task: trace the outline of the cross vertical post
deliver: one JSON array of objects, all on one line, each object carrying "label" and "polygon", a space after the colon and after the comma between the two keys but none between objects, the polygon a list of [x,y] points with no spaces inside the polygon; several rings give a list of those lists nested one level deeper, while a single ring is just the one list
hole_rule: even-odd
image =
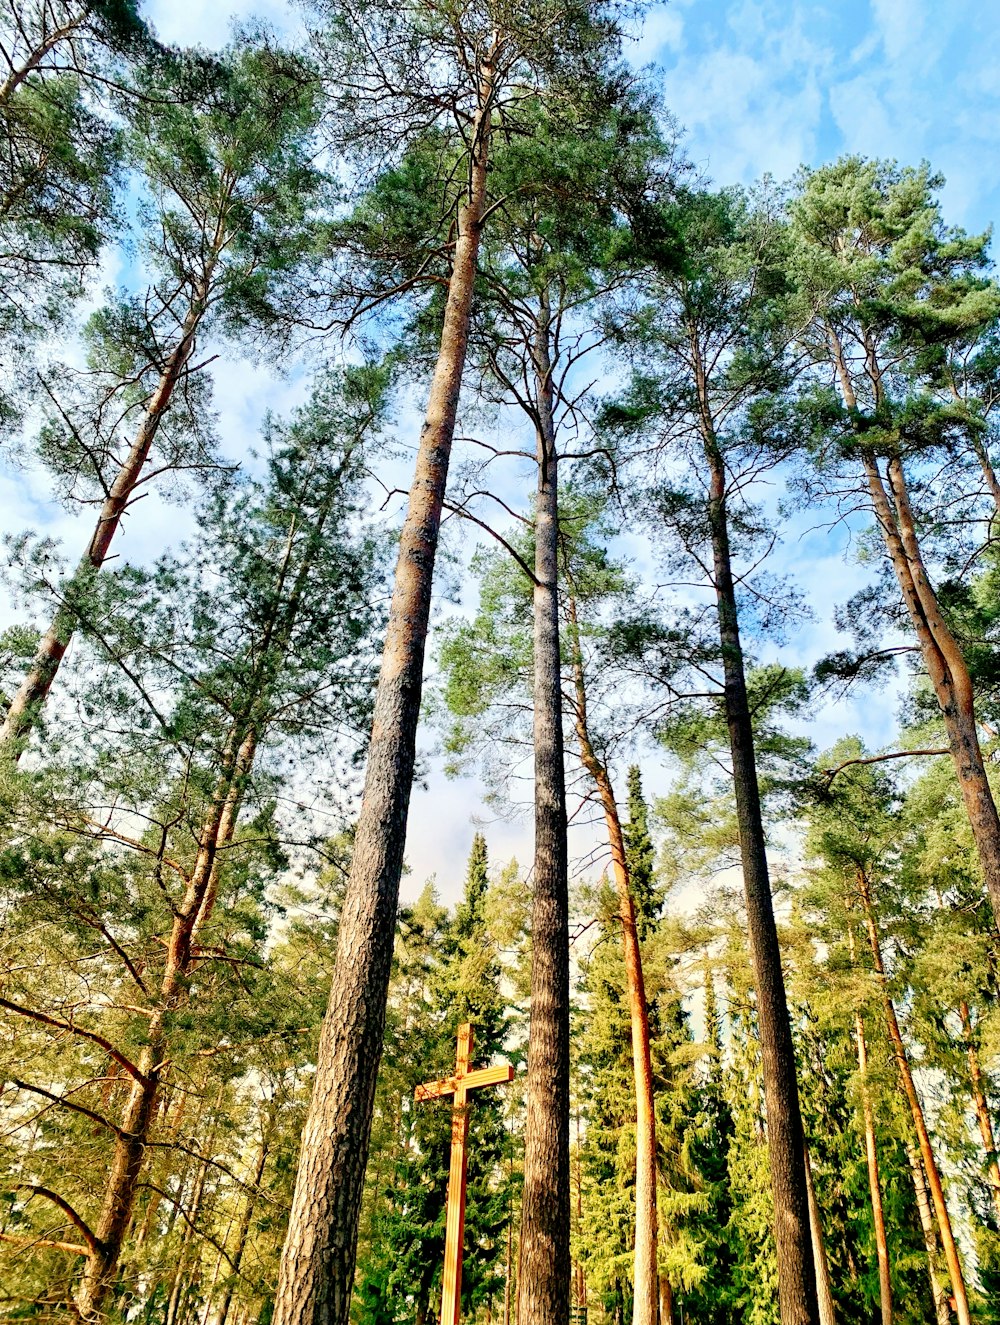
[{"label": "cross vertical post", "polygon": [[445,1254],[442,1283],[442,1304],[440,1325],[459,1325],[467,1176],[468,1094],[463,1078],[468,1074],[475,1034],[470,1023],[459,1028],[456,1061],[456,1086],[454,1095],[445,1243]]},{"label": "cross vertical post", "polygon": [[445,1254],[442,1281],[442,1300],[440,1325],[459,1325],[467,1175],[468,1093],[474,1088],[513,1080],[514,1068],[509,1065],[470,1071],[474,1041],[473,1025],[466,1023],[459,1027],[455,1073],[453,1077],[419,1086],[415,1090],[416,1102],[453,1094],[451,1150],[446,1215]]}]

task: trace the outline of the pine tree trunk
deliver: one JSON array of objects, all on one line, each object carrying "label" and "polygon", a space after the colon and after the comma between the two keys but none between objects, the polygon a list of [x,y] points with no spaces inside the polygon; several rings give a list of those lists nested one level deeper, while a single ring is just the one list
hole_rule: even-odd
[{"label": "pine tree trunk", "polygon": [[983,1146],[985,1163],[993,1207],[1000,1224],[1000,1168],[991,1116],[983,1086],[982,1071],[974,1037],[968,1004],[962,1000],[960,1007],[960,1015],[967,1052],[972,1096]]},{"label": "pine tree trunk", "polygon": [[835,1325],[837,1320],[823,1232],[822,1217],[815,1191],[808,1148],[804,1155],[813,1257],[816,1270],[818,1305],[821,1325]]},{"label": "pine tree trunk", "polygon": [[606,768],[595,752],[589,732],[586,686],[578,630],[575,598],[570,592],[569,617],[576,700],[576,731],[582,763],[597,787],[608,835],[619,908],[629,1006],[636,1114],[635,1245],[633,1281],[633,1325],[657,1325],[659,1285],[657,1250],[657,1167],[655,1115],[649,1021],[640,947],[624,835],[614,791]]},{"label": "pine tree trunk", "polygon": [[935,592],[924,567],[901,460],[896,455],[888,462],[888,480],[892,498],[890,503],[874,452],[863,452],[865,471],[873,506],[943,718],[953,761],[976,846],[978,859],[996,923],[1000,928],[1000,820],[988,781],[978,737],[973,688],[964,656],[941,612]]},{"label": "pine tree trunk", "polygon": [[[202,1163],[192,1197],[191,1207],[186,1220],[181,1247],[178,1254],[176,1268],[164,1318],[164,1325],[176,1325],[180,1316],[182,1300],[188,1285],[189,1251],[203,1200],[209,1164],[207,1160]],[[215,1128],[213,1127],[209,1143],[210,1147],[214,1140]]]},{"label": "pine tree trunk", "polygon": [[219,851],[231,840],[235,827],[244,777],[252,764],[257,744],[252,733],[245,738],[227,777],[222,780],[203,828],[198,854],[172,925],[159,992],[158,1004],[149,1020],[146,1041],[139,1063],[141,1077],[132,1082],[104,1191],[102,1209],[96,1231],[97,1247],[87,1260],[76,1296],[77,1309],[85,1322],[97,1320],[114,1281],[123,1245],[131,1224],[136,1194],[154,1118],[164,1061],[167,1056],[166,1019],[183,996],[192,961],[194,938],[209,914],[202,909],[206,896],[214,896]]},{"label": "pine tree trunk", "polygon": [[873,1107],[867,1079],[868,1065],[866,1036],[863,1019],[859,1011],[855,1019],[856,1043],[858,1062],[866,1157],[879,1278],[881,1325],[893,1325],[893,1310],[891,1276],[880,1176]]},{"label": "pine tree trunk", "polygon": [[513,1220],[508,1217],[504,1288],[504,1302],[503,1325],[511,1325],[511,1296],[513,1265]]},{"label": "pine tree trunk", "polygon": [[912,1175],[919,1220],[924,1241],[929,1281],[938,1325],[950,1325],[951,1321],[946,1288],[940,1277],[937,1264],[938,1246],[933,1213],[931,1209],[923,1167],[916,1147],[910,1142],[905,1142],[905,1148]]},{"label": "pine tree trunk", "polygon": [[659,1325],[675,1325],[674,1300],[672,1287],[669,1279],[666,1275],[662,1275],[659,1280],[660,1295],[659,1314]]},{"label": "pine tree trunk", "polygon": [[729,735],[763,1069],[782,1325],[819,1325],[819,1308],[810,1230],[803,1133],[795,1069],[795,1057],[770,886],[755,761],[754,737],[747,693],[729,541],[725,465],[705,406],[702,437],[710,473],[709,516],[725,689],[725,708]]},{"label": "pine tree trunk", "polygon": [[518,1325],[568,1325],[570,1294],[570,1217],[569,1125],[570,1107],[568,862],[564,775],[558,589],[558,478],[553,416],[548,297],[541,294],[533,355],[536,377],[538,472],[535,530],[534,667],[535,836],[530,1023],[527,1072],[524,1174],[518,1281]]},{"label": "pine tree trunk", "polygon": [[979,432],[974,428],[969,431],[968,440],[978,460],[997,513],[1000,514],[1000,483],[986,447]]},{"label": "pine tree trunk", "polygon": [[[882,1325],[893,1325],[893,1314],[891,1277],[875,1128],[874,1111],[867,1078],[868,1070],[867,1043],[863,1015],[858,1010],[855,1014],[855,1036],[867,1166],[880,1287],[880,1306]],[[847,931],[852,969],[857,966],[857,958],[854,928],[848,923]]]},{"label": "pine tree trunk", "polygon": [[881,987],[888,1032],[894,1051],[901,1082],[909,1104],[917,1139],[951,1283],[959,1325],[971,1325],[963,1273],[939,1171],[933,1151],[922,1105],[914,1081],[893,1001],[888,989],[874,907],[868,880],[864,872],[858,871],[858,890],[866,923],[874,968]]},{"label": "pine tree trunk", "polygon": [[365,784],[350,874],[341,914],[333,982],[321,1035],[313,1093],[303,1135],[297,1176],[275,1301],[274,1325],[347,1325],[354,1274],[358,1220],[370,1134],[376,1076],[381,1054],[399,885],[412,780],[434,562],[468,339],[482,218],[485,209],[493,70],[485,65],[478,118],[471,129],[470,195],[460,210],[439,355],[433,378],[402,535],[376,700]]},{"label": "pine tree trunk", "polygon": [[53,26],[25,57],[20,65],[12,68],[4,82],[0,87],[0,107],[6,106],[14,93],[35,70],[42,64],[46,57],[57,45],[71,37],[76,30],[83,24],[87,16],[87,10],[83,7],[62,26]]},{"label": "pine tree trunk", "polygon": [[0,751],[16,762],[20,757],[48,695],[79,621],[78,605],[86,596],[104,563],[123,516],[134,495],[175,388],[182,375],[193,348],[195,337],[204,309],[204,290],[190,305],[179,338],[166,361],[131,448],[103,502],[97,523],[87,548],[67,586],[62,603],[37,648],[34,659],[12,699],[0,729]]}]

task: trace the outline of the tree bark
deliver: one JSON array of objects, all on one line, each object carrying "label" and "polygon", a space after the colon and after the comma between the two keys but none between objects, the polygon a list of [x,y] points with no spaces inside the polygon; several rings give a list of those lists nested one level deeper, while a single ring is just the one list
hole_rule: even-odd
[{"label": "tree bark", "polygon": [[835,1325],[837,1320],[823,1232],[822,1217],[815,1191],[811,1168],[811,1163],[807,1146],[804,1157],[809,1207],[810,1229],[814,1263],[816,1269],[817,1291],[821,1325]]},{"label": "tree bark", "polygon": [[[188,1254],[202,1206],[209,1166],[207,1157],[201,1165],[192,1195],[191,1207],[188,1213],[164,1319],[164,1325],[176,1325],[180,1312],[181,1303],[188,1286],[187,1274],[189,1263]],[[208,1141],[208,1150],[213,1146],[218,1126],[213,1122]],[[216,1103],[216,1114],[222,1098],[222,1088],[220,1087]]]},{"label": "tree bark", "polygon": [[894,1051],[901,1082],[909,1104],[941,1242],[950,1279],[959,1325],[971,1325],[963,1273],[939,1171],[933,1151],[922,1105],[913,1078],[894,1003],[888,988],[870,885],[864,870],[858,870],[858,889],[868,934],[874,969],[881,988],[888,1032]]},{"label": "tree bark", "polygon": [[[875,1128],[874,1111],[867,1079],[868,1067],[867,1041],[862,1013],[858,1010],[855,1014],[855,1033],[866,1157],[879,1278],[881,1325],[893,1325],[893,1310],[891,1276]],[[854,929],[848,926],[848,935],[852,967],[856,961]]]},{"label": "tree bark", "polygon": [[659,1280],[660,1299],[659,1306],[659,1325],[675,1325],[674,1299],[673,1290],[668,1276],[662,1275]]},{"label": "tree bark", "polygon": [[934,1219],[929,1200],[924,1172],[919,1153],[911,1142],[906,1142],[905,1148],[912,1175],[919,1220],[923,1236],[927,1260],[929,1281],[938,1325],[951,1325],[951,1315],[948,1305],[947,1292],[939,1274],[937,1262],[938,1245]]},{"label": "tree bark", "polygon": [[924,566],[902,464],[898,455],[889,460],[887,470],[891,504],[875,453],[866,450],[863,455],[866,478],[875,513],[944,721],[948,742],[977,850],[977,855],[996,924],[1000,929],[1000,819],[988,780],[978,735],[973,688],[964,656],[941,612],[935,593]]},{"label": "tree bark", "polygon": [[41,38],[37,46],[28,53],[20,66],[11,70],[0,89],[0,108],[6,105],[16,90],[42,63],[45,58],[58,44],[71,36],[83,23],[86,17],[86,8],[82,6],[77,15],[71,18],[69,22],[60,27],[55,27]]},{"label": "tree bark", "polygon": [[582,763],[597,787],[608,835],[618,901],[629,1007],[636,1115],[635,1244],[633,1278],[633,1325],[657,1325],[659,1286],[657,1251],[656,1131],[649,1020],[640,947],[624,836],[614,790],[606,767],[595,752],[589,731],[586,684],[579,638],[575,597],[570,589],[569,618],[575,688],[576,728]]},{"label": "tree bark", "polygon": [[207,294],[207,283],[190,305],[179,338],[168,357],[129,452],[103,502],[95,528],[85,552],[67,586],[63,599],[39,645],[31,664],[12,699],[0,728],[0,752],[18,762],[45,702],[79,622],[79,600],[86,595],[107,558],[123,516],[134,495],[174,391],[193,350],[197,329],[204,311]]},{"label": "tree bark", "polygon": [[76,1295],[77,1310],[84,1321],[97,1321],[114,1280],[124,1242],[128,1233],[155,1113],[167,1052],[169,1016],[183,997],[194,954],[194,938],[209,914],[202,909],[206,896],[215,896],[219,852],[233,838],[244,781],[257,750],[253,733],[246,736],[225,778],[221,782],[203,828],[196,861],[172,925],[156,1007],[152,1010],[146,1044],[139,1060],[140,1075],[132,1081],[108,1175],[100,1218],[96,1228],[97,1246],[87,1262]]},{"label": "tree bark", "polygon": [[540,298],[533,356],[536,380],[538,480],[535,519],[534,675],[535,836],[531,987],[523,1193],[518,1280],[518,1325],[568,1325],[570,1296],[570,1216],[569,1123],[570,1109],[568,857],[565,800],[558,592],[558,477],[554,427],[548,294],[544,290]]},{"label": "tree bark", "polygon": [[978,461],[996,510],[1000,515],[1000,483],[986,447],[979,432],[974,428],[970,430],[969,440]]},{"label": "tree bark", "polygon": [[485,210],[493,70],[488,62],[483,68],[479,113],[471,130],[470,194],[460,209],[438,361],[434,373],[403,530],[377,692],[365,784],[350,875],[342,909],[333,982],[321,1036],[312,1098],[303,1133],[299,1165],[275,1301],[274,1325],[347,1325],[356,1256],[357,1225],[369,1144],[376,1075],[381,1054],[398,893],[413,772],[434,561],[467,346],[482,219]]},{"label": "tree bark", "polygon": [[819,1308],[810,1230],[803,1133],[795,1069],[795,1057],[770,886],[755,761],[754,737],[747,693],[729,541],[725,466],[709,413],[703,373],[699,371],[699,393],[702,403],[702,435],[709,472],[709,518],[725,692],[724,700],[729,736],[747,911],[750,946],[762,1056],[782,1325],[819,1325]]}]

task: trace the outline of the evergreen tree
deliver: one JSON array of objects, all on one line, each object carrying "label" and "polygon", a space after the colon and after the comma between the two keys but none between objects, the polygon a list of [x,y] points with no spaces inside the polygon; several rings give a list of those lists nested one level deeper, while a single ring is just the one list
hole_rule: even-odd
[{"label": "evergreen tree", "polygon": [[[283,747],[304,755],[317,725],[357,749],[367,714],[370,636],[378,624],[372,598],[378,566],[377,548],[354,527],[361,444],[372,428],[384,382],[362,371],[336,378],[286,431],[275,427],[264,480],[236,479],[202,511],[200,546],[148,573],[136,572],[102,643],[97,666],[81,679],[82,702],[105,730],[120,698],[123,706],[110,750],[95,732],[88,749],[75,741],[45,775],[12,778],[10,825],[3,841],[4,874],[18,927],[41,917],[72,949],[100,938],[108,983],[103,995],[89,989],[85,969],[66,986],[14,979],[3,1005],[31,1026],[63,1029],[78,1041],[58,1080],[68,1083],[52,1099],[72,1119],[104,1073],[92,1060],[97,1046],[113,1066],[114,1089],[82,1106],[111,1144],[105,1172],[92,1171],[66,1203],[83,1238],[76,1306],[86,1320],[98,1315],[112,1291],[174,1062],[196,1055],[221,1036],[244,1041],[260,1015],[227,985],[242,991],[265,938],[266,885],[285,862],[272,794]],[[74,1029],[74,997],[102,1029]],[[29,1096],[51,1094],[43,1076],[19,1085]],[[335,404],[343,418],[339,434],[327,430],[325,408]],[[60,871],[58,861],[68,850],[76,862],[72,871]],[[205,576],[206,565],[221,567],[215,582]],[[97,1210],[91,1220],[79,1212],[80,1204]]]},{"label": "evergreen tree", "polygon": [[[477,1063],[485,1064],[503,1051],[508,1026],[496,944],[485,916],[488,886],[485,838],[475,835],[464,897],[450,921],[428,884],[415,907],[401,909],[393,978],[390,984],[387,1041],[374,1112],[373,1159],[368,1170],[356,1299],[367,1320],[393,1322],[406,1315],[421,1321],[432,1316],[443,1263],[452,1106],[450,1097],[414,1104],[413,1093],[417,1084],[453,1072],[457,1029],[464,1020],[474,1023]],[[502,1291],[507,1225],[511,1215],[504,1094],[490,1090],[475,1094],[471,1103],[462,1304],[463,1314],[473,1315],[480,1304],[494,1302]]]},{"label": "evergreen tree", "polygon": [[140,101],[129,136],[129,154],[144,173],[148,191],[139,208],[153,281],[144,298],[127,294],[92,316],[86,332],[91,359],[75,393],[44,383],[53,410],[40,438],[40,450],[67,497],[97,506],[95,527],[76,569],[58,587],[35,580],[51,619],[0,725],[0,749],[17,761],[45,702],[76,629],[91,620],[96,582],[127,512],[157,473],[214,467],[210,420],[194,354],[200,338],[211,331],[238,336],[285,334],[302,293],[297,279],[311,242],[315,208],[323,191],[323,178],[312,164],[315,99],[306,67],[298,57],[246,37],[231,49],[198,102],[189,106],[162,101],[152,78],[137,77]]},{"label": "evergreen tree", "polygon": [[[858,479],[882,540],[939,706],[976,843],[983,880],[1000,924],[1000,820],[980,749],[974,693],[961,645],[950,628],[928,569],[913,472],[947,448],[953,435],[967,436],[970,420],[959,403],[934,391],[933,369],[949,344],[964,344],[971,333],[993,324],[1000,310],[1000,288],[983,276],[988,235],[970,236],[945,224],[936,194],[942,182],[925,167],[904,170],[891,163],[846,157],[830,166],[802,174],[791,208],[791,268],[810,314],[800,342],[819,367],[814,391],[808,403],[818,437],[817,458],[832,477]],[[933,354],[922,353],[929,340]]]},{"label": "evergreen tree", "polygon": [[108,242],[122,224],[117,193],[123,158],[121,123],[115,107],[132,75],[131,66],[149,64],[167,54],[157,50],[133,0],[6,0],[0,11],[0,137],[0,352],[5,384],[0,397],[0,427],[6,428],[23,416],[35,390],[28,371],[33,361],[24,354],[34,340],[67,324],[69,311],[84,291]]},{"label": "evergreen tree", "polygon": [[[714,601],[716,633],[711,645],[701,631],[693,649],[678,630],[669,641],[703,670],[708,660],[716,673],[728,735],[767,1096],[783,1322],[818,1322],[801,1120],[797,1097],[794,1052],[771,894],[737,582],[741,543],[761,534],[758,514],[743,510],[743,469],[756,471],[770,444],[774,398],[784,382],[787,337],[780,332],[782,227],[765,198],[756,205],[735,191],[689,196],[683,216],[685,261],[678,272],[660,261],[650,283],[655,304],[651,308],[647,363],[629,396],[609,406],[605,416],[613,434],[641,430],[646,447],[648,427],[658,428],[663,452],[691,469],[693,481],[671,477],[651,491],[650,514],[668,530],[675,556],[694,566]],[[680,671],[675,658],[669,671]]]}]

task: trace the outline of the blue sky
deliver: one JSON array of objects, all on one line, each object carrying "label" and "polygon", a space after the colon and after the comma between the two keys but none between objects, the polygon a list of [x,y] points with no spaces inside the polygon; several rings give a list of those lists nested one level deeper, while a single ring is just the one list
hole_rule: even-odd
[{"label": "blue sky", "polygon": [[686,131],[689,155],[719,183],[749,183],[767,171],[783,180],[802,163],[816,165],[846,152],[892,157],[913,164],[925,158],[947,178],[945,197],[949,217],[956,223],[979,230],[1000,214],[1000,73],[996,59],[1000,42],[1000,5],[960,0],[677,0],[649,11],[632,57],[663,66],[665,99]]},{"label": "blue sky", "polygon": [[[717,184],[751,183],[766,172],[784,180],[802,163],[818,165],[846,151],[892,157],[910,164],[926,159],[948,179],[944,195],[948,219],[972,229],[982,229],[1000,215],[1000,6],[961,0],[785,0],[676,0],[651,9],[628,55],[637,65],[655,64],[667,102],[685,133],[685,149],[698,168]],[[408,854],[413,871],[403,889],[410,894],[436,869],[444,898],[453,900],[464,871],[474,815],[485,813],[476,781],[447,782],[433,762],[426,787],[415,789]],[[860,582],[861,572],[842,535],[833,538],[813,528],[818,521],[803,517],[784,546],[779,564],[793,572],[800,589],[823,609],[792,641],[784,656],[806,664],[843,642],[833,628],[828,611]],[[304,374],[283,377],[268,368],[229,357],[220,361],[215,377],[221,436],[229,454],[240,456],[267,408],[283,414],[305,395]],[[223,45],[232,20],[259,16],[289,33],[298,26],[299,12],[283,0],[155,0],[143,7],[165,41]],[[53,505],[44,472],[0,467],[0,501],[6,529],[30,526],[64,539],[71,556],[79,549],[92,513],[74,516]],[[863,731],[874,745],[891,739],[894,718],[892,698],[868,696],[818,713],[813,737],[822,746],[847,731]],[[143,504],[143,520],[130,525],[122,544],[122,555],[139,560],[151,558],[185,525],[176,508],[158,500]],[[494,859],[531,858],[531,827],[528,818],[487,828]],[[113,254],[106,265],[105,281],[119,280],[124,268]],[[418,433],[416,411],[401,418],[401,435]],[[663,790],[667,775],[650,763],[648,782]],[[0,606],[0,620],[11,615],[12,605]]]},{"label": "blue sky", "polygon": [[[979,0],[676,0],[649,8],[637,39],[629,43],[629,56],[636,64],[655,63],[663,68],[665,99],[686,131],[690,157],[719,184],[749,183],[766,172],[785,179],[802,163],[815,165],[845,152],[889,156],[911,164],[926,159],[947,177],[946,199],[951,219],[970,228],[982,228],[1000,214],[1000,4]],[[213,45],[224,43],[231,18],[257,15],[286,30],[298,26],[299,12],[285,0],[155,0],[145,7],[164,39]]]}]

